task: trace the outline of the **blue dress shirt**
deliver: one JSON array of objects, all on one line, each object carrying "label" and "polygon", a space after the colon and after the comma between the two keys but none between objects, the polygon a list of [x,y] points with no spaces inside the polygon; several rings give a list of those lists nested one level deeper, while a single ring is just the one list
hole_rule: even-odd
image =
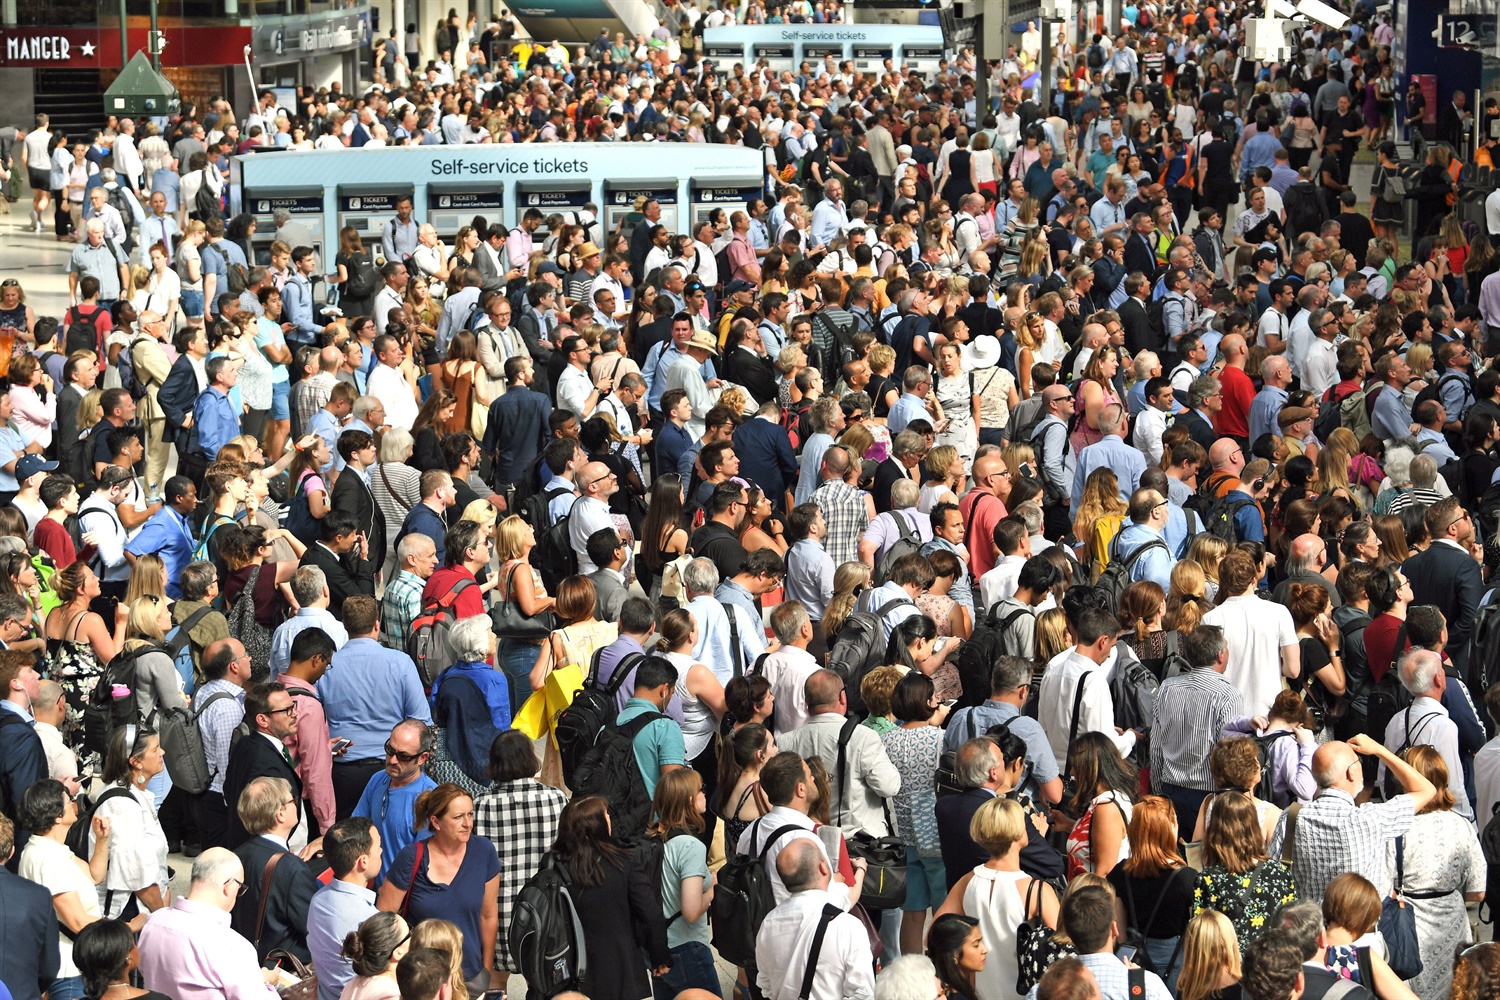
[{"label": "blue dress shirt", "polygon": [[167,594],[175,600],[181,598],[180,579],[181,571],[192,559],[194,540],[188,519],[169,506],[165,506],[145,522],[136,536],[124,548],[133,555],[155,553],[162,559],[167,573]]},{"label": "blue dress shirt", "polygon": [[229,396],[211,386],[200,394],[194,404],[194,424],[198,431],[198,450],[204,453],[210,461],[214,460],[221,448],[240,433],[239,417]]},{"label": "blue dress shirt", "polygon": [[348,738],[353,742],[343,759],[349,761],[383,759],[383,746],[395,725],[408,717],[431,724],[430,708],[413,662],[405,652],[389,649],[368,636],[351,640],[335,652],[329,669],[316,685],[330,723],[330,736],[335,739]]}]

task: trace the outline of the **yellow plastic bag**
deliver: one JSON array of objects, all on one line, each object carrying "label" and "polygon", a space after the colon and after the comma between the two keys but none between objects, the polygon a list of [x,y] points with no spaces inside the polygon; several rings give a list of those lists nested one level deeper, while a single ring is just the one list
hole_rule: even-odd
[{"label": "yellow plastic bag", "polygon": [[550,738],[558,715],[570,705],[576,694],[583,686],[584,672],[578,665],[570,664],[548,673],[543,690],[533,692],[513,721],[512,728],[522,731],[533,739],[541,739],[544,735]]}]

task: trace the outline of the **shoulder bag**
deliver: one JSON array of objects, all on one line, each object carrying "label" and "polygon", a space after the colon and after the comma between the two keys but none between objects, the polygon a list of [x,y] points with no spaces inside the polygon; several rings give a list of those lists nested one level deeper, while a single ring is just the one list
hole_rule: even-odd
[{"label": "shoulder bag", "polygon": [[1416,927],[1415,914],[1404,897],[1403,889],[1404,875],[1404,835],[1395,840],[1396,877],[1393,891],[1383,902],[1378,929],[1387,946],[1388,952],[1387,959],[1393,974],[1407,981],[1421,974],[1423,967]]},{"label": "shoulder bag", "polygon": [[1023,919],[1016,932],[1017,977],[1015,990],[1022,995],[1027,994],[1052,964],[1060,959],[1074,954],[1074,949],[1055,940],[1055,932],[1044,923],[1041,902],[1042,879],[1032,878],[1026,893]]},{"label": "shoulder bag", "polygon": [[[266,955],[266,961],[278,960],[284,958],[288,960],[299,982],[277,989],[282,1000],[316,1000],[318,993],[318,980],[312,966],[302,962],[297,957],[282,949],[274,949]],[[287,852],[278,852],[269,859],[264,869],[261,881],[255,928],[255,944],[258,950],[263,933],[265,916],[274,870],[281,859],[287,856]]]},{"label": "shoulder bag", "polygon": [[526,615],[515,598],[511,587],[515,572],[521,566],[519,562],[511,567],[506,577],[505,600],[491,610],[493,630],[499,638],[530,643],[539,643],[546,640],[556,626],[556,617],[551,611],[542,611],[535,615]]},{"label": "shoulder bag", "polygon": [[[907,866],[905,842],[898,836],[875,837],[861,831],[846,838],[850,856],[865,859],[867,866],[860,902],[868,908],[882,910],[900,908],[906,901]],[[849,799],[852,785],[849,777],[847,748],[858,722],[852,716],[842,727],[838,742],[838,761],[842,814],[850,816]],[[882,799],[888,829],[894,831],[887,803]]]}]

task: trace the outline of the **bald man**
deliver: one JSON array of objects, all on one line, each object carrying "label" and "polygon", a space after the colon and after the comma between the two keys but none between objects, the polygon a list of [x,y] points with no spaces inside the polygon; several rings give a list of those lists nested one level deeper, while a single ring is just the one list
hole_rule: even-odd
[{"label": "bald man", "polygon": [[976,459],[973,466],[973,489],[961,499],[960,509],[965,525],[965,545],[969,552],[975,576],[982,576],[994,567],[1000,556],[993,536],[995,525],[1007,515],[1005,499],[1009,494],[1013,475],[999,452],[990,452]]},{"label": "bald man", "polygon": [[1219,375],[1224,404],[1214,419],[1214,431],[1218,436],[1237,438],[1248,451],[1250,443],[1249,434],[1249,413],[1256,391],[1251,379],[1244,368],[1248,357],[1248,346],[1244,336],[1232,333],[1220,342],[1220,351],[1225,364]]},{"label": "bald man", "polygon": [[1249,427],[1248,436],[1252,445],[1264,434],[1279,434],[1278,416],[1289,399],[1287,388],[1292,382],[1292,369],[1288,360],[1281,356],[1270,356],[1261,364],[1262,388],[1254,397],[1249,411],[1248,422]]},{"label": "bald man", "polygon": [[1323,587],[1330,597],[1330,611],[1343,605],[1336,586],[1321,574],[1331,564],[1326,541],[1317,535],[1308,533],[1297,536],[1290,545],[1285,568],[1288,576],[1275,588],[1274,597],[1278,603],[1285,604],[1293,584],[1315,584]]},{"label": "bald man", "polygon": [[[1292,834],[1295,879],[1300,897],[1320,901],[1329,882],[1338,875],[1351,871],[1369,880],[1383,899],[1393,888],[1386,860],[1389,842],[1409,831],[1416,813],[1431,801],[1436,791],[1430,781],[1380,743],[1361,733],[1347,742],[1333,741],[1320,746],[1313,754],[1311,767],[1319,793],[1298,811]],[[1365,789],[1361,756],[1374,756],[1391,771],[1402,792],[1384,803],[1356,804]],[[1268,856],[1280,858],[1288,831],[1288,813],[1283,813],[1267,849]]]},{"label": "bald man", "polygon": [[587,540],[593,532],[615,526],[609,510],[609,498],[621,487],[615,474],[603,462],[588,462],[577,474],[578,499],[573,505],[569,522],[569,541],[579,561],[579,573],[585,575],[592,573],[600,568],[588,557]]},{"label": "bald man", "polygon": [[[812,955],[814,939],[824,921],[824,908],[835,901],[828,890],[832,874],[826,856],[816,841],[797,837],[780,850],[775,866],[790,895],[767,915],[756,937],[757,982],[767,1000],[795,1000],[798,996],[857,997],[874,996],[873,958],[862,923],[845,910],[828,919],[816,960]],[[811,992],[801,988],[809,965],[814,965]]]}]

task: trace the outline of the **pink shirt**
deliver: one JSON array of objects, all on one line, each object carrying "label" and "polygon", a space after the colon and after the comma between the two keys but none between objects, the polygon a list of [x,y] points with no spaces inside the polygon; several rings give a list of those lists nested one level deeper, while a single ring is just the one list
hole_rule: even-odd
[{"label": "pink shirt", "polygon": [[146,987],[178,1000],[277,1000],[277,991],[263,981],[254,946],[230,927],[230,913],[180,896],[168,908],[152,912],[139,936],[140,968]]},{"label": "pink shirt", "polygon": [[[321,830],[327,831],[336,820],[335,798],[331,775],[332,755],[329,745],[330,731],[322,704],[316,697],[293,696],[298,710],[296,731],[283,741],[296,760],[295,769],[303,785],[303,793]],[[316,690],[303,680],[283,674],[279,679],[290,691]]]},{"label": "pink shirt", "polygon": [[44,448],[51,444],[56,413],[56,394],[49,394],[45,404],[40,399],[36,390],[30,387],[12,387],[8,394],[13,404],[13,420],[25,440],[29,443],[40,443]]},{"label": "pink shirt", "polygon": [[505,242],[506,252],[509,267],[514,269],[527,270],[530,255],[534,248],[533,237],[522,226],[518,225],[508,234]]}]

